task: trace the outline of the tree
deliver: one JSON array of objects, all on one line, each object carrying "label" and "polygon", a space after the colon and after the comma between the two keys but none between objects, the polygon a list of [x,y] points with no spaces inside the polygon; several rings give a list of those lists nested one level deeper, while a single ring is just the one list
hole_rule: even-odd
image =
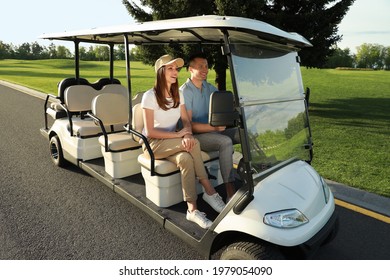
[{"label": "tree", "polygon": [[[239,16],[246,16],[246,14],[260,9],[265,4],[265,0],[234,0],[228,1],[220,0],[177,0],[173,1],[147,0],[140,0],[141,6],[150,8],[151,13],[146,12],[143,8],[128,0],[122,0],[123,3],[131,16],[135,18],[138,22],[176,18],[180,15],[180,17],[185,17],[208,14],[218,14],[222,15],[227,14],[232,11],[238,10],[242,11]],[[184,46],[171,45],[163,48],[159,46],[140,46],[137,51],[137,55],[141,57],[143,62],[147,64],[153,64],[157,58],[166,53],[170,53],[175,56],[189,57],[192,53],[200,51],[199,46],[188,45]],[[226,75],[227,63],[226,58],[221,55],[219,46],[207,46],[202,49],[208,56],[209,66],[214,68],[216,75],[216,84],[219,89],[226,89]],[[229,15],[238,15],[231,13]]]},{"label": "tree", "polygon": [[19,59],[31,59],[31,47],[30,43],[24,43],[22,44],[16,48],[16,58]]},{"label": "tree", "polygon": [[2,59],[6,58],[7,52],[6,48],[6,44],[4,44],[1,40],[0,43],[0,59]]},{"label": "tree", "polygon": [[95,58],[99,61],[105,61],[109,60],[109,48],[106,46],[104,46],[98,45],[94,47]]},{"label": "tree", "polygon": [[388,52],[388,48],[385,48],[384,46],[376,44],[369,44],[365,43],[358,47],[357,48],[356,61],[358,69],[359,68],[364,68],[383,69],[386,64],[386,56]]},{"label": "tree", "polygon": [[385,47],[383,51],[384,61],[384,69],[389,70],[390,70],[390,47]]},{"label": "tree", "polygon": [[123,45],[118,45],[114,50],[114,55],[116,59],[121,60],[125,60],[125,46]]},{"label": "tree", "polygon": [[0,41],[0,59],[5,59],[12,58],[14,54],[14,52],[12,46],[8,44],[4,43],[2,42],[4,41]]},{"label": "tree", "polygon": [[256,19],[261,19],[261,14],[264,10],[266,6],[267,0],[215,0],[216,8],[218,15],[226,15],[244,17]]},{"label": "tree", "polygon": [[36,42],[33,42],[31,45],[31,50],[32,58],[35,59],[40,59],[47,58],[48,56],[46,48],[40,45]]},{"label": "tree", "polygon": [[352,4],[355,0],[299,0],[292,1],[290,0],[271,0],[267,3],[266,8],[261,17],[267,22],[286,31],[297,32],[309,40],[313,44],[313,48],[308,48],[301,50],[300,54],[303,65],[307,67],[322,67],[325,63],[327,58],[331,55],[334,50],[332,47],[343,37],[337,34],[338,30],[338,26]]},{"label": "tree", "polygon": [[57,58],[57,49],[54,43],[51,43],[48,48],[48,52],[49,58]]},{"label": "tree", "polygon": [[63,59],[71,58],[72,56],[72,55],[68,49],[64,46],[57,46],[56,50],[56,54],[57,54],[56,58]]},{"label": "tree", "polygon": [[325,65],[325,68],[347,67],[353,67],[354,62],[354,58],[352,54],[350,53],[350,49],[346,48],[343,50],[339,48],[334,48],[333,53],[328,59]]},{"label": "tree", "polygon": [[[339,24],[351,5],[356,0],[298,0],[294,1],[288,0],[174,0],[170,1],[152,0],[140,0],[141,7],[129,0],[122,0],[130,15],[139,22],[175,18],[179,16],[183,17],[207,14],[212,14],[238,16],[262,20],[282,29],[299,33],[311,41],[314,47],[306,49],[301,51],[302,65],[309,67],[322,67],[329,56],[333,53],[331,47],[342,38],[337,33]],[[151,65],[158,57],[167,52],[176,55],[187,55],[195,50],[191,45],[183,48],[172,46],[163,48],[154,46],[141,46],[139,52],[143,62]],[[216,83],[220,89],[225,89],[225,76],[227,65],[225,58],[217,54],[216,48],[206,48],[210,54],[209,63],[214,66],[216,73]],[[150,13],[146,11],[145,7],[150,8]]]},{"label": "tree", "polygon": [[[175,0],[171,1],[149,0],[140,0],[142,7],[141,7],[132,2],[127,0],[122,0],[123,3],[131,16],[135,18],[137,22],[177,18],[180,14],[180,17],[186,17],[207,14],[215,14],[216,8],[215,0]],[[200,51],[199,46],[186,45],[188,46],[171,45],[162,47],[160,46],[138,46],[136,52],[138,57],[141,57],[143,62],[152,65],[162,54],[169,53],[175,56],[189,57],[191,53]],[[216,74],[216,79],[217,81],[227,75],[226,74],[227,63],[223,61],[217,65],[223,65],[219,68],[215,66]],[[210,54],[209,61],[210,66],[213,66],[215,58],[211,55],[217,52],[213,49],[208,47],[203,50],[207,53]],[[149,7],[151,11],[150,13],[146,12],[143,7]],[[216,83],[225,86],[226,82],[218,82]]]}]

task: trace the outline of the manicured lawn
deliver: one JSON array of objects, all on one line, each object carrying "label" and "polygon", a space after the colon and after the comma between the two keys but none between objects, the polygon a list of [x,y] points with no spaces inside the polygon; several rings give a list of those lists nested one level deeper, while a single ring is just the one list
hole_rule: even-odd
[{"label": "manicured lawn", "polygon": [[311,87],[310,106],[309,111],[314,144],[314,156],[313,165],[324,177],[381,195],[390,196],[390,71],[366,71],[302,69],[305,86]]},{"label": "manicured lawn", "polygon": [[[314,159],[312,164],[320,174],[329,179],[371,192],[390,197],[390,71],[366,71],[305,69],[301,68],[305,87],[310,87],[311,91],[309,111],[314,144]],[[34,61],[0,60],[0,79],[23,85],[47,93],[57,94],[57,83],[64,78],[74,76],[73,60],[42,60]],[[136,92],[147,90],[153,86],[155,74],[152,66],[146,66],[139,62],[131,62],[132,86],[133,96]],[[108,62],[81,62],[81,69],[80,76],[92,81],[108,76]],[[116,62],[115,67],[115,76],[120,79],[123,85],[127,86],[124,62]],[[188,73],[183,69],[179,78],[180,85],[188,77]],[[209,75],[209,81],[214,81],[215,74],[212,70]]]},{"label": "manicured lawn", "polygon": [[[12,82],[29,87],[36,90],[57,95],[57,85],[62,79],[75,76],[73,60],[64,60],[55,59],[51,60],[0,60],[0,79]],[[133,95],[140,91],[144,91],[154,86],[155,75],[153,66],[144,65],[140,62],[131,62],[132,88]],[[109,77],[109,62],[80,61],[80,76],[91,82],[95,81],[102,77]],[[121,81],[121,83],[127,87],[126,74],[126,67],[124,61],[119,61],[115,63],[114,76]],[[184,82],[187,76],[187,72],[184,68],[181,73],[180,82]]]}]

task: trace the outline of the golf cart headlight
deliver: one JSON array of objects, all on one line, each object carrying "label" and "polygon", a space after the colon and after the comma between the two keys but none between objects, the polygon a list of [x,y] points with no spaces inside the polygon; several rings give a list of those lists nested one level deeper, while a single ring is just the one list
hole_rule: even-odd
[{"label": "golf cart headlight", "polygon": [[294,228],[302,225],[308,222],[309,221],[299,210],[295,209],[287,209],[289,210],[285,210],[269,213],[267,213],[264,217],[264,223],[271,226],[281,228]]},{"label": "golf cart headlight", "polygon": [[330,191],[329,187],[325,181],[322,177],[320,177],[323,191],[324,192],[325,202],[326,203],[328,203],[330,195]]}]

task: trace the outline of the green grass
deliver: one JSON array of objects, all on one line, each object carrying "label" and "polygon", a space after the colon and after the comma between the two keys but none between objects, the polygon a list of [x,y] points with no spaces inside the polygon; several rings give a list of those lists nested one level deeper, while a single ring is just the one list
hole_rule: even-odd
[{"label": "green grass", "polygon": [[[302,73],[305,87],[311,87],[310,106],[309,110],[314,146],[314,158],[312,164],[320,174],[326,178],[377,194],[390,197],[390,109],[390,71],[367,71],[302,69]],[[0,79],[23,85],[47,93],[57,94],[57,83],[64,78],[74,76],[73,60],[40,60],[34,61],[0,60]],[[139,62],[131,62],[132,88],[133,95],[137,92],[151,88],[154,83],[155,74],[152,67],[144,65]],[[92,81],[109,75],[107,62],[81,62],[81,69],[80,76]],[[116,62],[115,67],[115,76],[127,87],[125,62]],[[180,84],[184,82],[189,74],[183,69],[179,79]],[[214,81],[215,74],[212,70],[209,75],[209,81]]]},{"label": "green grass", "polygon": [[[0,79],[29,87],[36,90],[57,95],[57,85],[63,78],[75,76],[74,67],[74,60],[69,60],[54,59],[52,60],[0,60]],[[154,86],[155,75],[153,67],[139,62],[131,62],[132,88],[133,95],[140,91],[144,91]],[[80,76],[87,79],[91,82],[95,81],[102,77],[109,77],[109,62],[80,61]],[[115,62],[114,73],[115,78],[119,79],[123,85],[127,86],[126,75],[126,66],[124,61]],[[186,70],[182,70],[180,80],[182,84],[188,76]]]},{"label": "green grass", "polygon": [[358,188],[389,197],[390,193],[390,88],[390,71],[367,71],[302,69],[304,85],[311,88],[310,105],[309,113],[314,144],[314,155],[313,166],[325,177]]}]

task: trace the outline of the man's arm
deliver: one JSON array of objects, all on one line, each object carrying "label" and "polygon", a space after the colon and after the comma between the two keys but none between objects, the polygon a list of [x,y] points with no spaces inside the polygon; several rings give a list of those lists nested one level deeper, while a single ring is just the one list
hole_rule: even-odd
[{"label": "man's arm", "polygon": [[219,131],[223,131],[227,128],[224,126],[218,126],[214,127],[208,124],[196,122],[192,122],[192,110],[188,110],[187,112],[189,119],[191,122],[192,129],[193,133],[203,133]]}]

